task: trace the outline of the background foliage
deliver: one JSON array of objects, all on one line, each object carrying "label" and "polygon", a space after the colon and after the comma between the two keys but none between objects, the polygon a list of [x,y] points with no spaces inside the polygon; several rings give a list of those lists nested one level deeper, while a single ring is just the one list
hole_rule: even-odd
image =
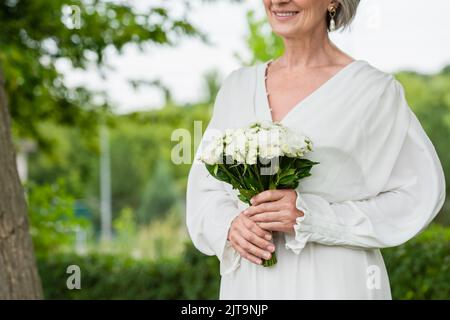
[{"label": "background foliage", "polygon": [[[214,257],[206,257],[195,249],[191,243],[186,243],[185,253],[178,259],[153,261],[134,260],[130,258],[101,255],[78,256],[74,255],[58,255],[45,259],[39,259],[39,266],[43,279],[46,298],[53,299],[211,299],[217,299],[219,295],[219,267],[218,260]],[[383,254],[390,277],[393,299],[447,299],[450,295],[450,230],[435,225],[421,235],[402,246],[383,250]],[[69,291],[65,286],[65,268],[71,264],[78,264],[82,270],[83,286],[81,290]]]},{"label": "background foliage", "polygon": [[[120,53],[129,45],[154,50],[159,46],[173,46],[185,37],[196,37],[208,43],[207,35],[189,21],[189,1],[185,1],[185,16],[176,19],[164,6],[150,8],[148,12],[137,12],[128,4],[97,0],[69,2],[81,7],[83,26],[80,30],[68,29],[60,15],[67,1],[5,1],[0,4],[0,67],[5,77],[13,124],[14,139],[18,150],[29,140],[35,145],[27,156],[29,173],[26,187],[32,233],[46,297],[50,299],[120,299],[165,299],[214,299],[218,297],[219,274],[217,258],[204,256],[193,247],[186,232],[184,212],[186,185],[189,164],[176,165],[170,159],[174,143],[171,138],[174,129],[181,128],[194,133],[193,121],[202,121],[204,129],[211,116],[213,102],[222,78],[215,69],[205,74],[205,97],[194,104],[177,104],[172,101],[170,91],[155,79],[150,83],[162,87],[167,101],[160,109],[121,115],[114,113],[104,94],[83,87],[69,88],[64,83],[64,76],[56,66],[63,61],[75,70],[95,66],[102,73],[109,69],[105,57],[108,50]],[[382,250],[390,276],[394,299],[445,299],[450,297],[450,214],[449,199],[431,227],[418,237],[399,247]],[[408,101],[435,146],[442,163],[449,185],[450,155],[447,150],[450,131],[450,65],[439,73],[427,75],[405,70],[395,75],[404,86]],[[110,135],[114,240],[109,243],[99,242],[99,141],[98,130],[100,124],[107,124]],[[266,21],[249,12],[246,42],[250,59],[236,53],[236,58],[245,66],[278,57],[283,51],[282,41],[272,33]],[[82,272],[82,290],[69,291],[66,286],[66,267],[72,264],[80,265]],[[192,156],[196,147],[190,140]]]}]

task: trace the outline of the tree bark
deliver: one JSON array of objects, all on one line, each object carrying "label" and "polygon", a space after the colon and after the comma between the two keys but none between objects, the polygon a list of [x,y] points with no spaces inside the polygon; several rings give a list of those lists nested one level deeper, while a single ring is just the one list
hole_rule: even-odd
[{"label": "tree bark", "polygon": [[3,76],[0,69],[0,299],[42,299],[43,295],[32,243],[29,231],[27,208],[24,191],[20,181],[16,165],[15,151],[12,141],[9,112]]}]

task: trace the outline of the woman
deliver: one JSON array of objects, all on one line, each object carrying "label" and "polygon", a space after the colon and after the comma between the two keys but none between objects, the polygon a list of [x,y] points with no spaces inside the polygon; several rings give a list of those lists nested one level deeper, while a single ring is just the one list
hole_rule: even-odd
[{"label": "woman", "polygon": [[[212,118],[206,130],[246,126],[255,121],[272,120],[301,131],[312,140],[314,150],[306,157],[321,163],[312,168],[310,176],[302,180],[296,190],[265,191],[255,196],[250,207],[238,200],[236,190],[209,175],[203,164],[195,162],[189,174],[187,196],[187,226],[194,244],[202,253],[219,257],[221,277],[220,299],[391,299],[389,280],[379,248],[401,245],[426,227],[439,211],[445,199],[445,182],[442,167],[432,144],[405,99],[403,87],[391,74],[380,71],[364,60],[355,60],[332,44],[328,37],[328,32],[348,25],[354,16],[359,0],[263,0],[267,15],[274,32],[283,38],[286,50],[279,59],[235,70],[225,80],[217,96]],[[268,259],[276,248],[278,264],[268,269],[260,265],[263,259]],[[198,152],[202,149],[205,139],[201,142]]]}]

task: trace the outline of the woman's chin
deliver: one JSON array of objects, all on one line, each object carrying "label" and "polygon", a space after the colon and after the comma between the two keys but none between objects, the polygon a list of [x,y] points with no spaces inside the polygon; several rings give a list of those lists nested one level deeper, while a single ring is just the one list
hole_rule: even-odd
[{"label": "woman's chin", "polygon": [[273,27],[273,32],[279,36],[283,38],[295,38],[302,34],[302,31],[297,28],[295,28],[287,26],[276,26],[278,27]]}]

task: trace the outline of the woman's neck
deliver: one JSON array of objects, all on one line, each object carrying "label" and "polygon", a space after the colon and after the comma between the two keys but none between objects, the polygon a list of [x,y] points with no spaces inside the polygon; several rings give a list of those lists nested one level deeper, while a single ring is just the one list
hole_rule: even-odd
[{"label": "woman's neck", "polygon": [[288,70],[293,69],[301,69],[332,64],[336,63],[336,57],[342,54],[340,50],[332,43],[328,36],[327,32],[320,34],[313,32],[309,34],[294,38],[284,38],[284,44],[285,48],[284,53],[278,60],[279,66]]}]

